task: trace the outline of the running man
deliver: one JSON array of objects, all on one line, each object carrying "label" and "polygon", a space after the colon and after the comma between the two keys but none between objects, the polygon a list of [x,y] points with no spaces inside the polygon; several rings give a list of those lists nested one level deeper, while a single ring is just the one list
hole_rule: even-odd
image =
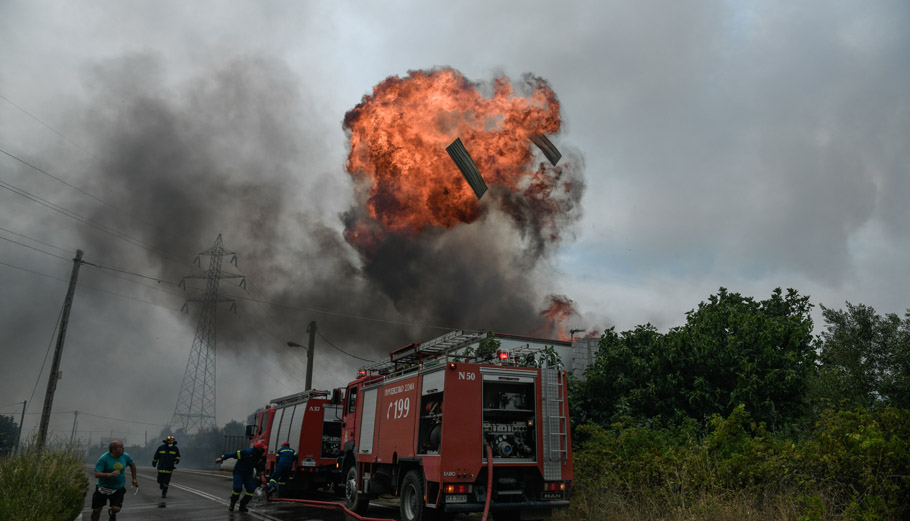
[{"label": "running man", "polygon": [[177,441],[174,436],[170,435],[163,440],[163,444],[157,449],[152,461],[152,466],[157,468],[157,481],[161,490],[161,497],[165,498],[167,494],[170,480],[175,467],[180,462],[180,452],[177,446]]},{"label": "running man", "polygon": [[115,521],[117,513],[121,510],[125,493],[126,493],[124,472],[126,467],[130,468],[132,476],[132,486],[138,487],[136,466],[129,454],[124,452],[124,446],[121,440],[112,440],[109,445],[109,451],[100,457],[95,466],[94,475],[98,480],[95,491],[92,497],[92,506],[91,521],[99,521],[102,509],[109,502],[109,521]]}]

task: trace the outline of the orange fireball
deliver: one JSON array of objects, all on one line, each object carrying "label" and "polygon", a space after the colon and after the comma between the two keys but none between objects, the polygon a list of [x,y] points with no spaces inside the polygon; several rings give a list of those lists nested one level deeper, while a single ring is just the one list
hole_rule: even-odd
[{"label": "orange fireball", "polygon": [[[460,137],[488,185],[497,185],[537,201],[531,205],[544,210],[551,210],[543,200],[548,194],[540,194],[541,187],[550,190],[556,187],[541,186],[541,166],[535,162],[530,139],[534,135],[554,134],[560,130],[559,101],[545,80],[526,74],[515,88],[507,77],[501,77],[486,85],[472,83],[453,68],[441,68],[427,71],[413,71],[405,78],[391,77],[378,84],[357,106],[346,114],[343,126],[350,140],[346,169],[353,178],[363,215],[348,222],[345,238],[363,251],[369,249],[387,233],[414,236],[431,227],[451,229],[461,223],[471,223],[481,216],[481,208],[474,194],[446,152],[446,146]],[[363,222],[365,215],[373,222]]]}]

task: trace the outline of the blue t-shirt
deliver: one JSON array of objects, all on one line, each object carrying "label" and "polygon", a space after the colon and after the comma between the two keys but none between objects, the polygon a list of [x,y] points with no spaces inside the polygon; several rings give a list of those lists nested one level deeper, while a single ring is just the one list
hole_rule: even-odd
[{"label": "blue t-shirt", "polygon": [[134,464],[133,460],[129,454],[124,452],[119,458],[114,458],[108,451],[99,458],[95,466],[95,472],[111,473],[115,470],[120,470],[120,475],[112,477],[104,477],[98,478],[97,486],[118,490],[125,487],[127,469]]}]

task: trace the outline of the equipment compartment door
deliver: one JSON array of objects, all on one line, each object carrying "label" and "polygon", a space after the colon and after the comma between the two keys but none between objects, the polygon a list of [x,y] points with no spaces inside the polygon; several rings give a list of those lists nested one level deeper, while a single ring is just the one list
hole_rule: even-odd
[{"label": "equipment compartment door", "polygon": [[361,423],[359,431],[358,453],[363,454],[371,454],[373,450],[373,442],[376,417],[376,412],[377,388],[362,391],[362,404]]}]

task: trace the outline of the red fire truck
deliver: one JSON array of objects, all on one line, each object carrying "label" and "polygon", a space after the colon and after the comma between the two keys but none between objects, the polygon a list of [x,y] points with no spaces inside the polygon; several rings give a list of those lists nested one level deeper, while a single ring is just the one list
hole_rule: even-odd
[{"label": "red fire truck", "polygon": [[[448,518],[459,512],[477,512],[489,509],[495,520],[547,519],[554,509],[567,507],[573,476],[565,371],[558,368],[536,366],[532,361],[535,350],[568,343],[507,335],[493,335],[519,347],[502,351],[491,361],[464,356],[465,349],[488,337],[487,333],[456,331],[427,342],[406,346],[391,353],[389,360],[363,368],[360,377],[347,385],[343,404],[339,466],[347,507],[362,515],[371,499],[386,494],[399,495],[402,521]],[[516,363],[517,356],[526,366]]]},{"label": "red fire truck", "polygon": [[337,459],[340,455],[341,413],[343,407],[331,403],[328,390],[310,390],[271,400],[270,404],[256,414],[256,424],[247,427],[247,434],[251,439],[251,445],[260,440],[268,444],[267,475],[274,470],[276,463],[275,451],[286,441],[298,452],[298,462],[293,472],[294,478],[287,482],[287,490],[291,493],[306,491],[340,482],[340,472]]}]

